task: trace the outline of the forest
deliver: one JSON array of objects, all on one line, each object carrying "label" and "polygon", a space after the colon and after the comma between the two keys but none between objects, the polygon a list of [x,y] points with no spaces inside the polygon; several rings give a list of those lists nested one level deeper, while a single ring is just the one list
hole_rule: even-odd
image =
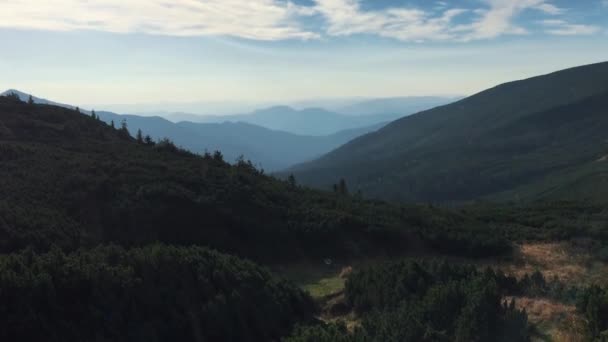
[{"label": "forest", "polygon": [[[300,184],[296,176],[281,180],[258,169],[244,158],[229,164],[219,152],[188,152],[167,139],[153,140],[143,132],[129,132],[128,122],[107,124],[95,116],[60,107],[23,102],[11,96],[0,98],[0,255],[0,338],[6,340],[93,341],[139,340],[262,341],[529,341],[536,328],[513,298],[541,296],[573,304],[585,321],[584,334],[591,341],[604,339],[608,330],[608,289],[600,286],[572,286],[557,279],[547,279],[538,272],[518,278],[496,269],[478,267],[475,261],[511,257],[522,242],[535,241],[593,240],[592,253],[608,255],[607,211],[597,202],[546,201],[525,203],[500,203],[472,202],[461,206],[391,203],[366,198],[342,181],[331,191],[316,190]],[[346,278],[342,293],[344,310],[358,317],[354,328],[321,319],[322,303],[275,269],[298,263],[348,262],[362,258],[378,258],[385,260],[368,267],[357,268]],[[437,262],[411,258],[431,255]]]}]

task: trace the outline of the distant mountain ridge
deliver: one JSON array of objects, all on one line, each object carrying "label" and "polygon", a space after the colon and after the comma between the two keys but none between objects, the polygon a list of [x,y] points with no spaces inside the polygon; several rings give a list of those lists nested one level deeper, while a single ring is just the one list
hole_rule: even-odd
[{"label": "distant mountain ridge", "polygon": [[373,133],[356,139],[312,162],[297,166],[292,169],[298,179],[309,185],[327,187],[344,177],[351,187],[371,196],[406,201],[436,201],[440,202],[465,201],[481,198],[499,198],[507,200],[532,199],[547,196],[566,198],[577,188],[590,189],[588,194],[577,192],[577,198],[596,197],[608,189],[603,185],[606,177],[605,163],[596,162],[608,153],[608,135],[600,127],[608,127],[608,63],[600,63],[565,70],[525,80],[506,83],[457,102],[400,119]]},{"label": "distant mountain ridge", "polygon": [[412,114],[462,99],[464,97],[444,97],[421,96],[417,97],[402,97],[382,98],[366,100],[336,109],[340,113],[346,113],[352,115],[364,115],[395,114]]},{"label": "distant mountain ridge", "polygon": [[318,107],[311,107],[300,109],[296,109],[290,106],[274,106],[258,110],[245,114],[214,116],[204,116],[188,113],[158,113],[174,122],[187,121],[206,123],[239,122],[244,122],[276,130],[302,135],[309,135],[320,136],[333,134],[345,130],[361,128],[395,120],[417,112],[452,102],[458,98],[438,97],[397,97],[355,101],[347,106],[340,107],[337,111]]},{"label": "distant mountain ridge", "polygon": [[276,106],[268,108],[257,110],[251,113],[245,114],[221,116],[199,116],[182,113],[169,118],[176,122],[182,119],[187,119],[187,121],[195,121],[199,123],[221,123],[228,122],[237,123],[239,122],[251,124],[274,130],[287,132],[299,135],[320,136],[324,136],[334,134],[344,130],[348,130],[362,128],[368,126],[373,126],[383,122],[390,122],[402,116],[402,114],[384,114],[364,116],[354,116],[341,114],[329,111],[322,108],[309,108],[297,110],[288,106]]},{"label": "distant mountain ridge", "polygon": [[[343,130],[336,133],[322,136],[314,136],[300,135],[274,130],[243,122],[202,123],[184,122],[174,123],[162,117],[152,116],[123,115],[105,111],[96,111],[102,121],[109,123],[113,121],[117,128],[125,119],[132,136],[139,130],[155,139],[169,138],[178,145],[195,153],[212,152],[217,150],[223,153],[225,160],[233,162],[241,156],[252,161],[256,165],[268,171],[278,171],[298,163],[313,159],[359,136],[377,130],[388,122],[383,122],[359,128]],[[71,109],[76,107],[32,96],[35,103],[53,105]],[[12,89],[1,94],[17,94],[22,101],[28,101],[30,94]],[[91,113],[83,108],[82,113]]]},{"label": "distant mountain ridge", "polygon": [[202,153],[206,150],[210,152],[217,150],[221,151],[227,161],[233,162],[241,156],[267,171],[276,171],[284,169],[292,165],[315,158],[359,136],[378,129],[387,123],[382,123],[366,127],[350,130],[346,130],[326,136],[305,136],[269,129],[259,126],[242,122],[204,123],[183,122],[175,123],[160,117],[145,117],[133,115],[122,115],[101,111],[97,113],[103,121],[108,122],[114,121],[117,126],[124,118],[132,134],[141,129],[144,134],[149,134],[156,139],[167,137],[178,145],[196,153]]}]

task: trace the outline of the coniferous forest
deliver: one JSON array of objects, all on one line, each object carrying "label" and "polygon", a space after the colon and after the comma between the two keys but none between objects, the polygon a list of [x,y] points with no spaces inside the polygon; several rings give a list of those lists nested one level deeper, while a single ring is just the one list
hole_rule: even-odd
[{"label": "coniferous forest", "polygon": [[[127,121],[106,123],[95,113],[29,101],[10,95],[0,97],[0,337],[4,341],[261,341],[312,342],[349,341],[532,341],[547,335],[536,314],[521,302],[542,300],[568,308],[568,315],[578,318],[571,330],[583,341],[605,341],[608,335],[608,289],[600,278],[587,282],[539,271],[521,260],[531,246],[566,243],[590,256],[585,267],[603,272],[602,263],[608,261],[608,215],[605,199],[556,196],[514,201],[477,199],[458,202],[387,201],[366,195],[339,175],[328,191],[300,184],[297,175],[269,174],[244,158],[227,161],[220,151],[187,151],[167,138],[156,139],[139,130],[132,132]],[[340,285],[334,290],[316,293],[297,281],[302,263],[341,274],[331,279]],[[594,117],[604,113],[595,94],[592,110]],[[565,177],[573,183],[571,164]]]}]

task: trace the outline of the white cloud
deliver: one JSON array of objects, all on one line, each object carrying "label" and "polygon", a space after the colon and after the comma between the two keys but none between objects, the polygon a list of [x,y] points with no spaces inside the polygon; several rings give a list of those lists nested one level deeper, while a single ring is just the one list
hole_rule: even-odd
[{"label": "white cloud", "polygon": [[272,0],[209,0],[203,1],[191,0],[48,0],[0,0],[0,27],[67,31],[72,30],[95,30],[120,33],[140,33],[185,36],[222,35],[261,40],[300,39],[309,39],[318,37],[317,33],[304,30],[297,24],[296,18],[312,14],[307,9],[288,2]]},{"label": "white cloud", "polygon": [[490,8],[486,9],[480,9],[476,12],[481,16],[470,24],[457,26],[453,29],[463,33],[462,40],[465,41],[494,38],[506,34],[527,34],[529,30],[515,24],[514,20],[518,15],[527,10],[537,10],[547,14],[556,15],[565,11],[543,0],[482,0]]},{"label": "white cloud", "polygon": [[566,11],[565,10],[554,5],[549,3],[543,3],[535,7],[537,9],[548,14],[554,15],[558,15],[563,13]]},{"label": "white cloud", "polygon": [[328,23],[327,34],[334,36],[343,36],[355,34],[372,34],[407,41],[436,40],[445,40],[452,39],[453,35],[448,31],[453,18],[465,12],[465,9],[451,9],[443,11],[440,16],[434,16],[420,9],[410,8],[392,8],[376,11],[362,11],[358,0],[316,0],[316,10],[325,17]]},{"label": "white cloud", "polygon": [[[489,39],[508,34],[527,34],[529,30],[514,23],[517,16],[527,10],[534,10],[546,15],[557,16],[566,11],[545,0],[479,0],[484,7],[472,9],[447,8],[448,3],[444,1],[436,1],[433,9],[440,12],[439,16],[433,12],[412,8],[392,8],[374,11],[362,11],[359,0],[315,0],[317,10],[328,20],[327,34],[337,36],[350,35],[360,33],[373,34],[385,37],[395,38],[404,41],[439,41],[443,40],[466,41]],[[475,16],[469,23],[455,24],[453,19],[467,12],[473,13]]]},{"label": "white cloud", "polygon": [[545,20],[541,21],[541,25],[545,26],[546,28],[545,32],[550,34],[557,35],[584,35],[595,34],[601,30],[599,27],[591,25],[572,24],[564,20],[557,20]]},{"label": "white cloud", "polygon": [[[120,33],[140,33],[179,36],[231,36],[257,40],[314,39],[326,36],[343,36],[366,34],[411,42],[430,41],[466,41],[490,39],[504,35],[527,34],[529,29],[517,23],[518,16],[525,11],[535,11],[543,16],[558,18],[567,11],[554,5],[551,0],[476,0],[480,7],[466,9],[450,7],[450,1],[431,1],[429,8],[397,7],[366,11],[361,4],[363,0],[313,0],[314,6],[302,6],[294,4],[291,0],[0,0],[0,27],[64,31],[79,30],[93,30]],[[595,33],[596,27],[565,22],[546,29],[549,34],[572,34]],[[325,21],[326,26],[313,29],[303,23],[313,15]],[[598,0],[607,5],[608,0]]]}]

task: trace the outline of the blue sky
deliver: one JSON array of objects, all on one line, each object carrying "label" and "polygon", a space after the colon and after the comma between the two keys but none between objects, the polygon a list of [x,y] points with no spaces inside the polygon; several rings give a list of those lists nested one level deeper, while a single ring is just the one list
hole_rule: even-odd
[{"label": "blue sky", "polygon": [[206,101],[287,102],[302,99],[362,96],[379,97],[421,95],[468,95],[499,83],[578,65],[608,60],[608,0],[469,0],[447,1],[419,0],[191,0],[90,0],[0,0],[0,88],[16,88],[59,101],[81,105]]}]

